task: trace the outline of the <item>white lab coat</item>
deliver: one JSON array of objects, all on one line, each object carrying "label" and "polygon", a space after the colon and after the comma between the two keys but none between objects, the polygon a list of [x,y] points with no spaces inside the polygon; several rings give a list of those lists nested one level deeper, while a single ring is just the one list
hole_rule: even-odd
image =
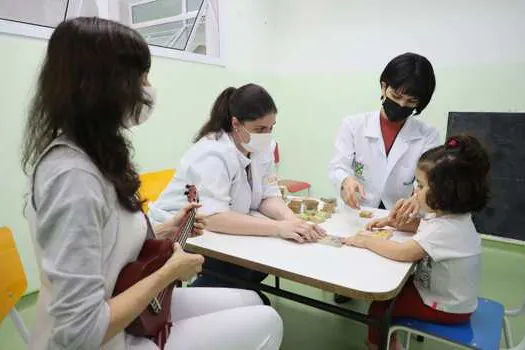
[{"label": "white lab coat", "polygon": [[[277,183],[277,178],[274,173],[272,148],[268,148],[267,152],[259,154],[252,154],[249,159],[237,149],[229,134],[225,133],[207,135],[193,145],[183,156],[176,170],[176,174],[170,183],[155,202],[150,205],[150,217],[156,223],[163,223],[188,203],[184,193],[186,184],[194,184],[197,188],[202,208],[198,211],[206,215],[230,211],[247,214],[252,210],[258,210],[261,203],[264,199],[281,195]],[[246,168],[251,165],[252,184],[249,183]]]},{"label": "white lab coat", "polygon": [[415,177],[415,170],[420,156],[426,151],[440,144],[439,135],[437,129],[424,123],[415,117],[409,117],[397,136],[387,157],[380,126],[380,111],[345,117],[336,138],[335,145],[335,153],[329,165],[329,178],[339,194],[342,183],[347,176],[354,176],[364,187],[366,198],[361,201],[361,206],[378,207],[381,200],[387,209],[391,209],[399,199],[408,197],[412,194]]}]

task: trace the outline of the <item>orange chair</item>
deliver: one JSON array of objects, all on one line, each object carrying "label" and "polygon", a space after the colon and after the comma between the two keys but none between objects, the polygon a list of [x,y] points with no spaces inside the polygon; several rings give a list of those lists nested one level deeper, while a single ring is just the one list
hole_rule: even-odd
[{"label": "orange chair", "polygon": [[173,178],[175,174],[175,169],[167,169],[159,171],[146,173],[140,175],[141,185],[139,192],[141,198],[146,200],[143,206],[144,213],[148,211],[150,203],[155,201]]},{"label": "orange chair", "polygon": [[[289,193],[296,193],[300,191],[307,190],[308,196],[310,195],[311,184],[307,182],[296,180],[282,179],[277,183],[281,186],[285,186]],[[279,147],[277,142],[275,142],[274,151],[274,162],[277,171],[279,166],[280,160],[280,156]]]},{"label": "orange chair", "polygon": [[26,344],[29,342],[29,333],[24,323],[15,307],[16,304],[22,296],[27,287],[27,282],[25,274],[16,246],[11,230],[6,227],[0,227],[0,318],[0,322],[9,314],[15,326]]}]

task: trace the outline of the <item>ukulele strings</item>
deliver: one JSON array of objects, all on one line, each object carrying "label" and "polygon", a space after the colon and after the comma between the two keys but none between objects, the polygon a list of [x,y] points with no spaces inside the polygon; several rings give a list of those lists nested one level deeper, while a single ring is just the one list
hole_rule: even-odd
[{"label": "ukulele strings", "polygon": [[[194,224],[196,213],[196,209],[192,208],[189,214],[189,216],[181,231],[181,235],[179,241],[180,244],[181,242],[181,247],[184,247],[187,239],[192,230]],[[161,299],[159,301],[161,304],[167,292],[167,290],[165,289],[157,295],[157,299]]]}]

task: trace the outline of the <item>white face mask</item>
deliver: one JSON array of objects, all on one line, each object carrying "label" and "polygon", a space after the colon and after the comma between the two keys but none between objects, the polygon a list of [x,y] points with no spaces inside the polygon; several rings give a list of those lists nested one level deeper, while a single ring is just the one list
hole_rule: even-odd
[{"label": "white face mask", "polygon": [[156,101],[156,89],[152,86],[143,86],[143,92],[146,98],[152,101],[152,106],[143,105],[140,111],[139,116],[137,120],[132,116],[128,115],[125,121],[126,127],[130,128],[141,124],[147,121],[150,117],[153,111]]},{"label": "white face mask", "polygon": [[252,153],[258,153],[263,152],[269,149],[271,145],[272,139],[272,133],[251,133],[243,126],[245,130],[250,136],[250,141],[247,143],[242,142],[242,146],[248,151]]}]

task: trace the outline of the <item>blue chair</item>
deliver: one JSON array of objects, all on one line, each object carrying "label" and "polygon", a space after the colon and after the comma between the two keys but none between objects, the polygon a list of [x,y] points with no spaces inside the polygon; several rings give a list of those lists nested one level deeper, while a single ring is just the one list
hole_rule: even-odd
[{"label": "blue chair", "polygon": [[407,318],[394,320],[393,324],[389,330],[389,340],[394,331],[402,331],[407,332],[407,341],[405,346],[408,350],[411,333],[421,335],[430,339],[434,339],[447,344],[473,349],[488,350],[495,350],[499,349],[501,335],[505,310],[502,304],[492,300],[482,298],[478,298],[478,307],[471,317],[470,321],[465,323],[453,325],[447,325],[439,324]]}]

